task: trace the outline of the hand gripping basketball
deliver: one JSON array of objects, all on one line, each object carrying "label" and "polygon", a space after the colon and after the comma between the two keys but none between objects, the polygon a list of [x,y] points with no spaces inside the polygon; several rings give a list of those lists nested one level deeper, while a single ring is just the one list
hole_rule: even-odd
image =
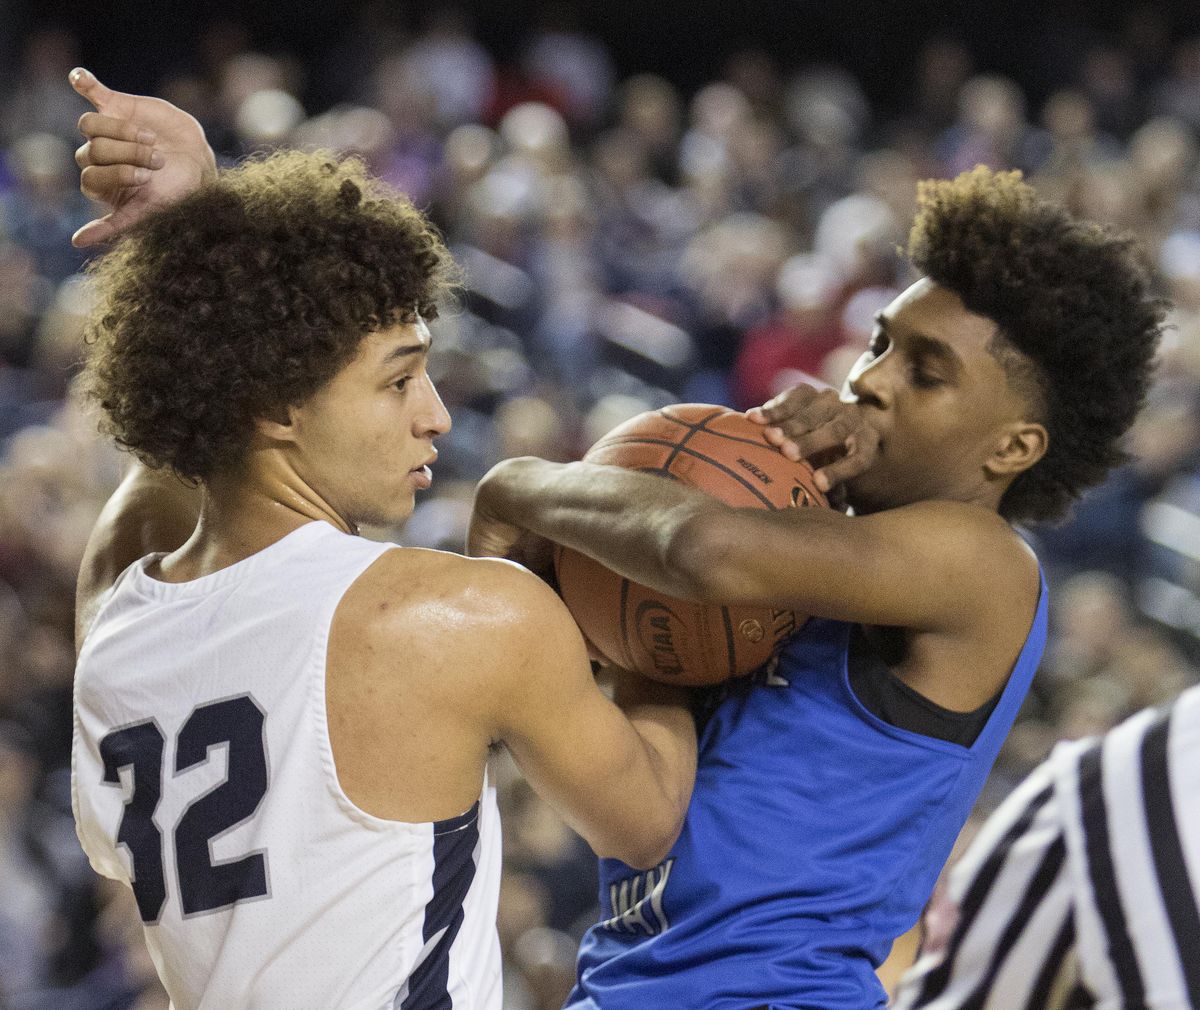
[{"label": "hand gripping basketball", "polygon": [[[791,611],[756,607],[703,605],[660,594],[624,578],[578,552],[556,546],[555,561],[561,595],[589,641],[612,663],[660,681],[682,685],[712,684],[748,674],[768,661],[786,638],[807,619]],[[763,426],[721,406],[684,404],[642,414],[613,430],[589,450],[584,461],[656,473],[702,490],[732,506],[771,509],[828,505],[807,462],[790,460],[766,439]]]}]

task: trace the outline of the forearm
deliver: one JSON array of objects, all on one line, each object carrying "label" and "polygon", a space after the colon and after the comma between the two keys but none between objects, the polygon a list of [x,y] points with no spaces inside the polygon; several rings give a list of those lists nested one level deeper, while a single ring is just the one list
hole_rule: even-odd
[{"label": "forearm", "polygon": [[588,824],[573,824],[600,856],[618,858],[632,866],[646,869],[662,863],[677,839],[685,818],[695,780],[697,753],[696,731],[685,690],[645,679],[644,677],[611,667],[600,675],[612,678],[612,698],[632,730],[630,750],[615,748],[608,752],[609,797]]},{"label": "forearm", "polygon": [[656,475],[584,463],[556,464],[533,458],[508,460],[494,468],[481,482],[477,493],[476,512],[514,525],[588,555],[630,579],[672,595],[695,598],[705,595],[697,580],[704,572],[703,558],[684,564],[691,556],[688,545],[697,526],[730,509],[704,493]]},{"label": "forearm", "polygon": [[689,704],[689,692],[684,689],[653,681],[634,673],[613,668],[613,700],[633,726],[643,741],[664,794],[673,800],[672,806],[678,810],[680,825],[686,812],[695,778],[697,747],[695,724]]}]

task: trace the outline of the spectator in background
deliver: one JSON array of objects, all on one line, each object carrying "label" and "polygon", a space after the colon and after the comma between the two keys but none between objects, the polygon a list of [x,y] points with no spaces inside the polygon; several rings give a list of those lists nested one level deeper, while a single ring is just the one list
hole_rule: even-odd
[{"label": "spectator in background", "polygon": [[1156,84],[1151,94],[1151,108],[1155,113],[1178,119],[1186,123],[1194,133],[1200,132],[1200,35],[1178,42],[1171,56],[1171,74]]},{"label": "spectator in background", "polygon": [[78,42],[69,32],[55,27],[43,27],[33,32],[25,41],[20,70],[12,92],[6,96],[3,110],[0,114],[0,141],[7,147],[23,136],[33,133],[47,133],[65,142],[76,138],[76,121],[87,108],[74,93],[64,93],[60,82],[78,59]]},{"label": "spectator in background", "polygon": [[428,29],[408,47],[404,55],[405,67],[404,80],[411,83],[420,82],[431,91],[434,119],[441,128],[450,128],[466,122],[480,122],[490,112],[495,98],[496,74],[493,59],[472,36],[469,17],[462,8],[448,7],[430,10]]},{"label": "spectator in background", "polygon": [[621,85],[618,118],[619,127],[640,141],[641,147],[652,169],[652,174],[662,182],[673,185],[677,182],[677,148],[681,134],[682,105],[678,92],[668,81],[654,75],[641,74],[630,78]]},{"label": "spectator in background", "polygon": [[5,895],[0,907],[0,1005],[7,1006],[14,996],[46,983],[49,965],[39,944],[30,940],[43,938],[47,934],[53,909],[54,889],[33,855],[29,834],[31,805],[40,772],[39,756],[32,740],[21,727],[10,722],[0,722],[0,892]]},{"label": "spectator in background", "polygon": [[616,76],[612,60],[606,48],[595,38],[578,29],[579,11],[574,3],[558,2],[543,9],[540,24],[529,41],[522,58],[523,71],[532,83],[557,98],[554,104],[572,126],[586,130],[597,126],[607,112]]},{"label": "spectator in background", "polygon": [[816,254],[798,254],[787,259],[779,270],[775,291],[781,310],[761,325],[750,328],[743,337],[733,371],[733,401],[741,410],[760,405],[783,391],[781,375],[786,386],[794,385],[788,372],[802,372],[814,377],[820,375],[825,357],[843,343],[838,311],[842,287],[841,279],[833,262]]},{"label": "spectator in background", "polygon": [[50,133],[27,133],[15,142],[9,151],[9,163],[16,182],[15,188],[3,196],[0,206],[5,229],[16,244],[32,254],[38,275],[54,286],[80,269],[84,260],[83,254],[71,246],[70,235],[88,219],[87,208],[76,187],[70,148],[65,140]]},{"label": "spectator in background", "polygon": [[942,135],[937,142],[942,172],[952,176],[977,164],[983,164],[999,168],[1030,169],[1033,156],[1030,133],[1025,118],[1025,100],[1019,87],[1010,79],[995,75],[979,75],[968,81],[959,93],[957,120]]}]

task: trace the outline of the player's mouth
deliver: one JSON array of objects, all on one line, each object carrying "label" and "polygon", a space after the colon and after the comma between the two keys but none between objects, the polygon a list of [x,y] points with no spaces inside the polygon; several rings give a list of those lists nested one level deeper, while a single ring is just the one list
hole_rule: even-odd
[{"label": "player's mouth", "polygon": [[432,476],[431,467],[432,463],[436,461],[436,454],[420,466],[412,469],[409,474],[413,479],[416,486],[421,489],[428,489],[432,483]]}]

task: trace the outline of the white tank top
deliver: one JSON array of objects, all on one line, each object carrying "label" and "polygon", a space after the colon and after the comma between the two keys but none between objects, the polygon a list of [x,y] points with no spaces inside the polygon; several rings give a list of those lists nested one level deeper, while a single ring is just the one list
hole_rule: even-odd
[{"label": "white tank top", "polygon": [[152,958],[176,1010],[500,1010],[500,957],[496,923],[502,845],[494,790],[486,780],[478,803],[461,817],[426,824],[383,820],[356,808],[339,787],[327,730],[325,680],[328,633],[335,610],[349,586],[390,546],[351,536],[315,520],[247,559],[190,582],[170,585],[145,574],[157,554],[130,565],[108,593],[84,643],[76,672],[72,782],[76,827],[84,849],[97,872],[133,885]]}]

